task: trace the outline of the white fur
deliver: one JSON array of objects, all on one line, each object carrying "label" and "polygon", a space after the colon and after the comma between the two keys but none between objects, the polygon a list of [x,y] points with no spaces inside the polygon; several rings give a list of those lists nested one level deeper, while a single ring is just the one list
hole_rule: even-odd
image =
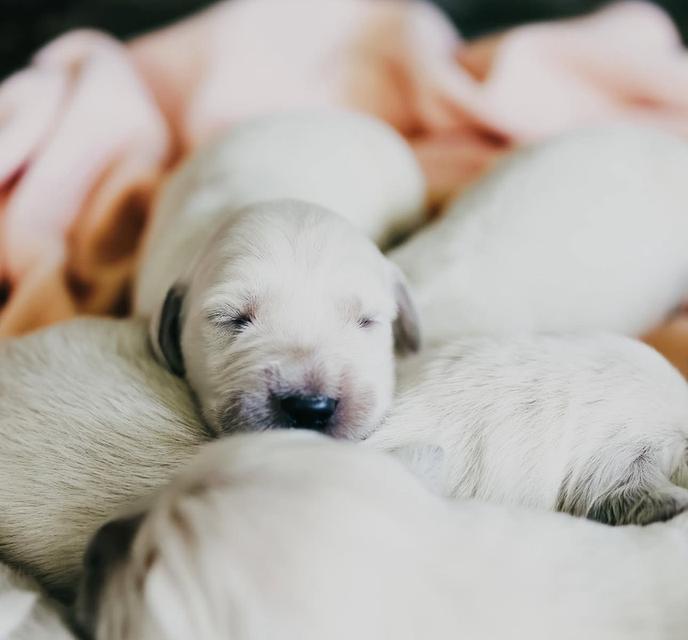
[{"label": "white fur", "polygon": [[218,222],[249,205],[268,200],[293,199],[311,202],[341,214],[377,243],[384,244],[396,234],[418,225],[422,220],[425,191],[424,179],[410,147],[391,127],[369,116],[341,110],[287,112],[258,117],[239,124],[215,142],[201,149],[182,165],[165,186],[155,209],[153,221],[147,238],[135,292],[135,310],[139,315],[150,316],[160,304],[167,290],[177,279],[196,253],[206,244]]},{"label": "white fur", "polygon": [[144,322],[93,320],[72,321],[25,337],[0,343],[0,556],[27,569],[53,591],[67,597],[76,580],[85,543],[97,527],[116,512],[164,484],[180,464],[193,455],[199,445],[209,439],[202,428],[185,384],[154,362],[147,343]]},{"label": "white fur", "polygon": [[[608,337],[530,337],[517,340],[467,339],[443,351],[404,363],[400,397],[389,419],[366,445],[395,451],[435,487],[450,496],[476,495],[488,500],[587,514],[605,490],[624,486],[638,489],[635,502],[602,501],[603,507],[618,505],[625,519],[658,519],[682,508],[684,491],[667,485],[669,479],[685,487],[686,386],[677,374],[657,353],[628,339]],[[103,521],[163,485],[209,436],[205,434],[185,384],[152,361],[146,342],[145,328],[140,321],[77,320],[0,345],[0,506],[0,555],[27,568],[55,592],[68,597],[79,574],[79,560],[87,539]],[[646,483],[628,473],[642,463]]]},{"label": "white fur", "polygon": [[593,329],[638,336],[660,321],[688,294],[688,146],[683,140],[649,129],[624,125],[570,133],[514,154],[472,189],[447,208],[442,218],[390,254],[407,276],[417,301],[426,339],[436,342],[458,334],[521,331],[573,331]]},{"label": "white fur", "polygon": [[[379,423],[391,403],[394,381],[394,355],[393,334],[403,335],[398,328],[412,317],[400,274],[373,244],[345,219],[321,207],[303,202],[279,200],[252,205],[231,216],[216,232],[187,274],[179,279],[173,289],[181,305],[171,312],[168,298],[151,320],[151,340],[161,361],[170,360],[169,350],[180,351],[184,366],[177,371],[184,374],[194,392],[207,423],[216,431],[256,430],[282,426],[288,418],[280,408],[283,398],[314,395],[330,397],[337,401],[336,412],[325,427],[330,434],[345,438],[355,429],[370,430]],[[179,337],[164,339],[172,321]]]},{"label": "white fur", "polygon": [[611,335],[464,337],[405,362],[400,371],[400,393],[385,424],[366,441],[366,446],[392,451],[412,445],[425,447],[432,459],[411,461],[421,475],[437,471],[433,458],[438,448],[444,452],[439,488],[444,495],[566,511],[616,524],[628,522],[643,523],[668,518],[688,507],[688,491],[673,484],[688,488],[688,386],[680,374],[658,353],[634,339]]},{"label": "white fur", "polygon": [[68,630],[61,618],[61,613],[56,603],[51,602],[34,582],[25,576],[0,563],[0,640],[70,640],[74,638]]},{"label": "white fur", "polygon": [[83,594],[79,617],[97,629],[96,640],[268,640],[379,640],[383,638],[449,640],[510,638],[528,640],[677,640],[688,627],[688,583],[685,570],[688,560],[688,515],[658,526],[612,528],[563,515],[514,510],[474,502],[446,503],[429,494],[391,458],[311,434],[277,432],[233,437],[209,446],[188,470],[157,500],[133,539],[124,541],[121,549],[108,549],[107,539],[93,542],[91,554],[120,559],[97,567],[107,578],[98,593]]}]

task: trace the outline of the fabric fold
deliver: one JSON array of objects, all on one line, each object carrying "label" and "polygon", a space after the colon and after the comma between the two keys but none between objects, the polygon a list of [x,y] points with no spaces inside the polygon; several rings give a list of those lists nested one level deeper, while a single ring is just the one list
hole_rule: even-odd
[{"label": "fabric fold", "polygon": [[421,0],[230,0],[168,27],[123,44],[98,31],[75,31],[59,38],[39,51],[28,68],[7,79],[0,87],[0,336],[16,335],[79,313],[125,313],[138,247],[147,226],[155,193],[164,175],[185,155],[245,117],[274,110],[335,105],[366,111],[391,123],[411,142],[428,178],[430,204],[437,207],[478,178],[513,147],[587,124],[623,120],[649,123],[688,135],[688,58],[669,16],[650,3],[624,2],[579,19],[529,25],[468,43],[437,7]]}]

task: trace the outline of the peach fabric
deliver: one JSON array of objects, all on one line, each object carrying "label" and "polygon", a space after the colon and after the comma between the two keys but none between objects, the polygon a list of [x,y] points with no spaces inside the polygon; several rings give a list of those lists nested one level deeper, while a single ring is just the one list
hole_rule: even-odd
[{"label": "peach fabric", "polygon": [[684,376],[688,378],[688,311],[682,310],[673,317],[669,319],[661,326],[656,328],[643,337],[646,342],[665,356]]},{"label": "peach fabric", "polygon": [[149,216],[151,199],[164,174],[185,154],[248,115],[286,108],[336,104],[364,110],[387,120],[411,141],[429,180],[429,203],[435,206],[473,181],[513,146],[588,123],[621,118],[653,122],[683,134],[688,132],[688,59],[670,19],[654,5],[628,1],[581,19],[525,26],[478,42],[466,43],[438,8],[419,0],[230,0],[179,23],[123,45],[102,33],[77,31],[55,40],[36,55],[30,67],[3,82],[0,93],[0,336],[14,335],[81,313],[124,313],[139,242]]},{"label": "peach fabric", "polygon": [[32,66],[7,80],[0,88],[0,185],[3,194],[0,212],[0,278],[9,294],[0,317],[0,335],[18,334],[81,313],[110,311],[117,306],[132,267],[136,248],[147,214],[149,194],[160,178],[170,151],[169,131],[151,95],[134,68],[124,46],[103,34],[80,32],[59,39],[38,53]]}]

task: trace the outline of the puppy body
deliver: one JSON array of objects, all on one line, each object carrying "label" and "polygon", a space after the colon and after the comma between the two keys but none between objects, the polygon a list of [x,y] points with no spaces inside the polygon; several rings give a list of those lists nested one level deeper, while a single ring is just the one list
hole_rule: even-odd
[{"label": "puppy body", "polygon": [[[683,507],[683,491],[667,486],[668,479],[685,486],[681,470],[685,462],[685,385],[663,359],[648,348],[624,338],[529,338],[516,341],[481,339],[461,342],[445,351],[403,364],[400,399],[389,419],[367,445],[397,452],[412,451],[411,460],[449,496],[469,496],[591,515],[596,504],[599,519],[634,522],[665,518]],[[138,321],[78,320],[0,345],[0,430],[4,441],[0,451],[0,510],[0,553],[11,562],[24,566],[60,595],[68,598],[78,575],[79,559],[89,535],[106,519],[164,484],[207,438],[185,384],[151,360],[146,342],[145,327]],[[652,508],[633,509],[653,495],[663,499],[645,502]],[[622,500],[628,487],[637,489],[632,500]]]},{"label": "puppy body", "polygon": [[4,640],[73,640],[73,637],[63,622],[57,605],[49,600],[32,580],[14,571],[0,562],[0,637]]},{"label": "puppy body", "polygon": [[423,445],[431,460],[416,459],[410,463],[425,472],[438,470],[431,457],[438,447],[444,452],[437,485],[444,496],[473,497],[493,502],[559,510],[613,524],[644,523],[666,519],[688,508],[688,465],[688,387],[678,372],[658,353],[641,343],[624,336],[602,335],[540,335],[462,338],[406,361],[401,367],[399,397],[385,423],[366,441],[366,446],[392,451],[412,445]]},{"label": "puppy body", "polygon": [[144,252],[135,292],[135,311],[149,317],[157,309],[168,289],[212,236],[216,225],[241,209],[258,202],[280,199],[303,200],[336,211],[376,242],[384,245],[396,235],[408,231],[422,222],[425,191],[424,179],[412,152],[404,140],[386,124],[366,115],[340,110],[290,112],[257,117],[233,127],[227,135],[200,150],[171,177],[158,202]]},{"label": "puppy body", "polygon": [[[494,501],[559,509],[604,520],[643,522],[668,517],[685,506],[683,491],[666,483],[670,480],[685,487],[685,386],[672,369],[650,349],[622,338],[574,339],[535,337],[518,341],[468,340],[404,365],[400,399],[388,421],[367,441],[367,446],[396,451],[419,447],[412,465],[437,478],[440,490],[450,496],[475,496]],[[0,501],[4,517],[0,527],[0,550],[6,558],[27,568],[57,592],[68,597],[78,573],[78,559],[90,534],[106,518],[159,486],[207,439],[185,384],[150,360],[142,324],[131,321],[79,320],[3,344],[0,348],[0,391],[3,410],[0,421],[4,445],[0,450]]]},{"label": "puppy body", "polygon": [[504,637],[529,639],[676,640],[688,625],[686,566],[688,559],[688,516],[647,527],[612,528],[564,515],[512,509],[472,502],[444,502],[427,492],[392,458],[311,434],[277,432],[233,437],[209,446],[186,473],[168,488],[137,527],[108,524],[91,543],[77,617],[96,640],[169,640],[195,637],[210,640],[276,638],[306,640],[453,639],[463,637],[478,640]]},{"label": "puppy body", "polygon": [[442,217],[389,255],[404,271],[414,292],[424,327],[424,338],[431,342],[469,333],[600,330],[639,336],[661,321],[688,294],[688,252],[684,243],[688,233],[688,146],[684,141],[654,130],[626,125],[571,133],[517,153],[449,207]]},{"label": "puppy body", "polygon": [[0,343],[0,433],[3,445],[0,449],[0,556],[27,569],[55,593],[68,598],[77,577],[84,545],[95,529],[112,514],[165,483],[179,465],[193,455],[199,444],[209,439],[201,425],[185,384],[158,365],[150,355],[145,324],[139,321],[93,320],[76,320],[28,336]]}]

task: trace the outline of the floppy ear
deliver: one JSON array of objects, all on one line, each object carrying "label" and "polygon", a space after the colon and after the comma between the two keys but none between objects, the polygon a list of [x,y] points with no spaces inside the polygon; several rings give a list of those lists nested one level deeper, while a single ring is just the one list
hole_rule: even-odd
[{"label": "floppy ear", "polygon": [[152,337],[154,341],[155,350],[159,357],[163,358],[172,372],[180,377],[185,375],[185,369],[183,355],[181,348],[181,311],[184,298],[184,289],[176,283],[169,290],[166,296],[157,321],[157,329]]},{"label": "floppy ear", "polygon": [[138,513],[108,521],[97,530],[88,545],[83,557],[84,580],[97,580],[99,584],[94,586],[102,586],[101,582],[110,568],[115,564],[127,558],[130,552],[133,541],[144,519],[145,513]]},{"label": "floppy ear", "polygon": [[419,317],[404,275],[399,268],[393,264],[395,296],[397,307],[397,317],[394,323],[393,329],[396,351],[401,354],[416,353],[421,347],[421,339]]},{"label": "floppy ear", "polygon": [[130,552],[132,544],[145,514],[141,513],[107,522],[99,529],[90,541],[83,558],[83,570],[78,594],[72,615],[72,620],[81,635],[86,638],[95,637],[101,594],[116,564],[126,559]]}]

